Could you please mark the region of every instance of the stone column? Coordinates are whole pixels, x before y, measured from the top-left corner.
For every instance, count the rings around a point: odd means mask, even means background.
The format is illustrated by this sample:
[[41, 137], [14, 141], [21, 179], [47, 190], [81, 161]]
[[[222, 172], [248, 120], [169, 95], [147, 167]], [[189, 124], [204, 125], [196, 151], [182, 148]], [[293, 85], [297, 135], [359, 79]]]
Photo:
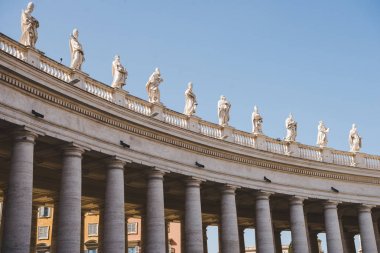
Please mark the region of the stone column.
[[222, 189], [221, 198], [221, 212], [220, 219], [221, 229], [220, 238], [221, 246], [220, 244], [221, 253], [227, 253], [238, 252], [240, 251], [239, 242], [238, 226], [236, 206], [235, 197], [235, 193], [236, 187], [228, 185], [224, 185]]
[[99, 205], [99, 218], [98, 235], [98, 253], [102, 253], [106, 252], [104, 250], [103, 244], [104, 246], [104, 203], [103, 203]]
[[201, 201], [200, 190], [200, 185], [201, 181], [196, 179], [187, 179], [186, 182], [185, 205], [185, 220], [184, 224], [185, 240], [185, 253], [199, 253], [203, 252], [203, 244], [202, 221]]
[[31, 243], [30, 249], [30, 253], [35, 253], [36, 251], [37, 234], [38, 234], [37, 226], [38, 212], [38, 206], [33, 206], [32, 209], [32, 223], [31, 236], [30, 241], [31, 239], [30, 245]]
[[104, 226], [103, 249], [104, 252], [125, 253], [125, 221], [124, 198], [124, 168], [125, 162], [115, 159], [113, 159], [108, 162], [107, 167], [106, 188], [105, 192], [104, 207]]
[[83, 210], [81, 212], [81, 227], [80, 244], [80, 252], [83, 253], [85, 249], [85, 243], [84, 245], [85, 241], [84, 240], [85, 230], [89, 228], [86, 228], [85, 225], [86, 212], [87, 211]]
[[343, 253], [343, 248], [341, 235], [340, 230], [338, 215], [337, 208], [338, 203], [333, 201], [328, 201], [324, 203], [324, 211], [325, 225], [327, 244], [328, 252], [331, 253]]
[[239, 237], [240, 249], [240, 253], [245, 253], [245, 238], [244, 240], [245, 227], [239, 226]]
[[[145, 244], [146, 238], [145, 240], [146, 234], [145, 217], [144, 213], [143, 215], [141, 217], [141, 235], [140, 246], [139, 244], [140, 248], [140, 253], [145, 253]], [[143, 212], [145, 213], [147, 212]]]
[[344, 252], [348, 252], [348, 247], [345, 236], [345, 233], [343, 221], [343, 217], [340, 213], [339, 215], [338, 213], [339, 223], [341, 234], [343, 249]]
[[379, 228], [378, 217], [373, 217], [373, 223], [375, 235], [377, 247], [379, 251], [380, 248], [380, 232]]
[[358, 210], [359, 227], [360, 231], [361, 241], [363, 252], [363, 253], [367, 253], [378, 252], [377, 248], [375, 235], [373, 226], [373, 222], [371, 212], [372, 206], [366, 205], [361, 205]]
[[275, 252], [278, 253], [282, 253], [282, 249], [281, 234], [281, 230], [276, 230], [275, 228], [274, 233], [275, 248]]
[[34, 133], [22, 129], [14, 131], [14, 141], [12, 149], [8, 185], [5, 194], [4, 219], [2, 246], [2, 253], [22, 253], [29, 252], [30, 248], [32, 208], [33, 172], [33, 166], [34, 146], [37, 135]]
[[58, 228], [58, 212], [59, 214], [58, 207], [58, 197], [56, 197], [54, 201], [53, 207], [52, 212], [53, 210], [52, 218], [53, 216], [52, 229], [52, 233], [51, 244], [50, 249], [51, 247], [51, 253], [56, 253], [57, 251], [57, 246]]
[[305, 253], [309, 252], [306, 227], [305, 218], [303, 207], [303, 200], [305, 199], [298, 197], [292, 197], [290, 200], [290, 223], [292, 239], [294, 253]]
[[203, 237], [203, 251], [204, 253], [208, 253], [208, 243], [207, 228], [207, 224], [203, 224], [203, 233], [202, 231]]
[[271, 214], [269, 196], [270, 198], [271, 193], [265, 192], [258, 192], [256, 196], [256, 243], [257, 251], [261, 253], [275, 253], [274, 241], [272, 221]]
[[319, 253], [318, 236], [318, 232], [314, 231], [310, 231], [309, 233], [310, 237], [310, 252], [313, 253]]
[[57, 253], [80, 253], [81, 221], [81, 198], [82, 176], [82, 154], [84, 150], [73, 145], [68, 145], [63, 150], [63, 159], [60, 194], [59, 200], [58, 215], [57, 242]]
[[145, 228], [146, 226], [146, 236], [144, 237], [145, 241], [144, 245], [145, 247], [144, 253], [148, 253], [165, 252], [166, 247], [165, 242], [165, 227], [164, 204], [163, 179], [164, 172], [157, 170], [152, 169], [148, 174], [147, 179], [146, 207]]

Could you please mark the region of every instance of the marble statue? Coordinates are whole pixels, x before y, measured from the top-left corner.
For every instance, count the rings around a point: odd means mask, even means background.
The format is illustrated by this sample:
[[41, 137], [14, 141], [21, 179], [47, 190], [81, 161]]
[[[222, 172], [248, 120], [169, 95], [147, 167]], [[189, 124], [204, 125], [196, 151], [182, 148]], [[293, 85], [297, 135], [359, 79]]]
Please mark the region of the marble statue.
[[220, 100], [218, 102], [218, 111], [219, 125], [223, 126], [228, 126], [229, 118], [229, 114], [231, 106], [231, 104], [227, 101], [226, 97], [222, 95], [220, 98]]
[[287, 131], [286, 138], [285, 136], [285, 141], [296, 141], [297, 131], [297, 123], [294, 119], [291, 113], [287, 119], [286, 118], [285, 124]]
[[262, 129], [263, 119], [259, 113], [258, 110], [257, 106], [254, 106], [254, 110], [252, 114], [252, 132], [255, 134], [262, 134]]
[[70, 41], [70, 45], [71, 59], [71, 63], [70, 67], [73, 69], [77, 70], [81, 70], [81, 66], [84, 61], [85, 61], [84, 54], [82, 46], [78, 40], [78, 37], [79, 33], [77, 29], [74, 29], [71, 36]]
[[26, 46], [29, 46], [34, 48], [38, 38], [38, 34], [37, 29], [39, 26], [39, 22], [30, 14], [32, 13], [34, 8], [34, 4], [31, 2], [29, 2], [26, 9], [22, 11], [21, 18], [21, 27], [22, 35], [21, 33], [20, 43]]
[[196, 95], [194, 93], [192, 89], [193, 85], [191, 81], [190, 83], [189, 81], [187, 90], [185, 92], [185, 103], [184, 114], [188, 116], [195, 114], [197, 105]]
[[162, 81], [163, 83], [163, 79], [161, 77], [160, 71], [157, 67], [150, 77], [147, 83], [146, 84], [146, 89], [148, 94], [149, 102], [154, 103], [160, 103], [160, 95], [159, 86]]
[[350, 151], [353, 152], [359, 152], [362, 146], [362, 138], [359, 136], [357, 128], [355, 124], [353, 124], [351, 129], [349, 133], [349, 137]]
[[112, 63], [112, 72], [113, 80], [111, 86], [114, 88], [119, 88], [121, 89], [126, 83], [127, 76], [128, 74], [127, 70], [123, 67], [120, 61], [120, 56], [116, 55], [113, 62]]
[[325, 126], [323, 121], [320, 121], [318, 127], [317, 145], [322, 148], [327, 146], [328, 141], [327, 134], [329, 132], [329, 128], [328, 128]]

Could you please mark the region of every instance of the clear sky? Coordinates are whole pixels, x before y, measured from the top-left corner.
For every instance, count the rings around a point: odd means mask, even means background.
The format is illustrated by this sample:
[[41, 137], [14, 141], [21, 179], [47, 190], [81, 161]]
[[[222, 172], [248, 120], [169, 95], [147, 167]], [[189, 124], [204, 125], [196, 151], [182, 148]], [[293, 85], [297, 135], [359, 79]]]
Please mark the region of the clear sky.
[[[163, 0], [157, 1], [139, 0], [49, 1], [37, 0], [33, 15], [40, 21], [38, 48], [56, 61], [63, 57], [63, 63], [69, 65], [69, 53], [68, 40], [73, 27], [79, 28], [79, 39], [84, 48], [86, 60], [82, 69], [96, 79], [109, 84], [111, 80], [111, 63], [115, 54], [120, 54], [122, 62], [129, 72], [126, 90], [139, 97], [146, 99], [145, 84], [155, 67], [159, 67], [164, 81], [160, 87], [162, 102], [169, 108], [182, 112], [184, 105], [184, 92], [189, 81], [193, 81], [199, 104], [197, 115], [208, 121], [217, 122], [216, 106], [220, 95], [225, 95], [232, 105], [230, 124], [238, 129], [251, 131], [250, 115], [256, 103], [264, 119], [264, 133], [275, 138], [285, 136], [284, 121], [291, 111], [299, 125], [298, 142], [315, 145], [318, 121], [323, 120], [330, 129], [329, 146], [337, 149], [348, 150], [348, 132], [352, 123], [356, 123], [363, 140], [363, 152], [380, 154], [380, 127], [380, 0], [320, 0], [316, 1], [294, 0], [239, 0], [233, 1], [217, 0]], [[18, 40], [20, 36], [20, 14], [28, 1], [5, 1], [0, 1], [0, 32]]]

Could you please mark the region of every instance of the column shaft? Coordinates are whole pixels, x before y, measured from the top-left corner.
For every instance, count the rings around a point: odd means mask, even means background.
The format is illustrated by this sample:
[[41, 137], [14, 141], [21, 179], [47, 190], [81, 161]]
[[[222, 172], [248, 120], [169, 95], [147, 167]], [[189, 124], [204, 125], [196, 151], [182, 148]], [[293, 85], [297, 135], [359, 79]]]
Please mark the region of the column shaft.
[[235, 189], [237, 188], [231, 186], [225, 185], [222, 190], [221, 201], [221, 217], [220, 215], [221, 223], [221, 231], [220, 235], [221, 239], [221, 252], [225, 253], [240, 252], [239, 241], [238, 226], [236, 206], [235, 197]]
[[373, 222], [371, 213], [371, 209], [372, 207], [365, 205], [361, 205], [359, 208], [359, 213], [358, 217], [359, 221], [359, 225], [361, 241], [363, 253], [367, 253], [378, 252], [377, 248], [375, 235], [373, 226]]
[[199, 253], [203, 252], [203, 244], [202, 221], [201, 203], [200, 190], [200, 181], [195, 179], [190, 179], [186, 181], [185, 206], [185, 222], [184, 226], [185, 238], [185, 252], [190, 253]]
[[374, 217], [373, 221], [374, 219], [374, 223], [373, 223], [375, 235], [376, 240], [377, 248], [380, 249], [380, 232], [379, 228], [378, 219], [375, 219]]
[[282, 248], [281, 235], [281, 231], [279, 230], [275, 230], [274, 233], [275, 246], [276, 250], [275, 252], [278, 253], [282, 253]]
[[239, 237], [240, 249], [240, 253], [245, 253], [245, 241], [244, 236], [245, 230], [244, 232], [245, 228], [244, 227], [240, 227], [239, 225]]
[[81, 198], [82, 176], [82, 156], [83, 150], [77, 147], [69, 145], [63, 149], [63, 161], [61, 181], [61, 185], [59, 201], [57, 237], [57, 253], [80, 253], [81, 223]]
[[124, 198], [124, 167], [125, 163], [118, 160], [114, 159], [108, 163], [106, 184], [106, 188], [104, 204], [104, 224], [103, 251], [106, 252], [121, 253], [125, 253], [125, 221]]
[[265, 192], [258, 192], [256, 198], [256, 240], [257, 244], [256, 245], [258, 252], [263, 253], [274, 253], [275, 251], [274, 242], [273, 229], [271, 215], [269, 198], [270, 194]]
[[343, 248], [341, 235], [338, 216], [337, 209], [337, 202], [327, 201], [324, 206], [325, 224], [327, 243], [328, 252], [331, 253], [343, 253]]
[[357, 252], [356, 249], [354, 238], [354, 234], [347, 232], [344, 233], [345, 237], [345, 241], [347, 246], [347, 251], [344, 252], [351, 253], [355, 253]]
[[33, 206], [32, 209], [32, 225], [30, 242], [31, 244], [30, 249], [30, 253], [34, 253], [36, 252], [37, 232], [38, 232], [37, 229], [38, 209], [38, 206]]
[[146, 230], [145, 243], [145, 248], [144, 253], [148, 253], [165, 252], [166, 247], [165, 242], [165, 227], [164, 204], [163, 179], [163, 172], [156, 170], [151, 170], [148, 175], [147, 183], [146, 208], [145, 226]]
[[290, 223], [292, 239], [294, 253], [305, 253], [309, 252], [309, 249], [307, 237], [306, 226], [304, 213], [303, 206], [303, 199], [298, 197], [293, 197], [290, 201]]
[[204, 253], [208, 253], [208, 242], [207, 229], [207, 225], [205, 224], [203, 224], [203, 232], [202, 230], [203, 238], [203, 249]]
[[310, 238], [310, 252], [313, 253], [319, 253], [318, 236], [318, 232], [313, 232], [315, 231], [311, 232], [311, 231], [309, 232]]
[[31, 229], [32, 207], [33, 173], [33, 166], [34, 146], [36, 135], [30, 132], [23, 130], [19, 130], [14, 133], [14, 142], [12, 152], [10, 168], [8, 186], [5, 192], [4, 221], [2, 245], [2, 253], [22, 253], [29, 252], [30, 248]]

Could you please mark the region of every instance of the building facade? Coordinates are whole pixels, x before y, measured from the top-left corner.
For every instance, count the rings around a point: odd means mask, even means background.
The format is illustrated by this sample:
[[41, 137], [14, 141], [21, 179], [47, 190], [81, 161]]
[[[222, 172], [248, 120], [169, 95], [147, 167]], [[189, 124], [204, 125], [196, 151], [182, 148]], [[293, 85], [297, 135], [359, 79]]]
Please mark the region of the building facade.
[[[357, 152], [348, 152], [304, 145], [293, 141], [280, 141], [261, 134], [246, 133], [227, 125], [219, 126], [196, 117], [174, 112], [160, 103], [148, 102], [124, 91], [99, 82], [79, 70], [74, 70], [54, 61], [33, 48], [24, 46], [1, 33], [0, 42], [0, 179], [1, 198], [4, 202], [1, 226], [1, 247], [3, 253], [17, 253], [34, 252], [50, 245], [51, 252], [66, 253], [78, 253], [82, 250], [103, 252], [122, 253], [138, 245], [141, 253], [164, 253], [170, 249], [169, 245], [179, 245], [181, 252], [194, 253], [207, 252], [206, 226], [215, 225], [219, 227], [220, 253], [245, 252], [244, 233], [245, 228], [255, 228], [257, 250], [261, 253], [278, 253], [282, 251], [280, 232], [290, 229], [295, 253], [319, 252], [317, 233], [326, 232], [328, 253], [356, 252], [353, 237], [360, 234], [363, 253], [376, 253], [379, 247], [380, 157]], [[128, 221], [133, 218], [141, 219], [140, 239], [128, 233]], [[180, 223], [181, 240], [169, 237], [169, 222]], [[53, 217], [53, 226], [47, 225], [49, 217]], [[49, 211], [44, 206], [55, 208]]]

